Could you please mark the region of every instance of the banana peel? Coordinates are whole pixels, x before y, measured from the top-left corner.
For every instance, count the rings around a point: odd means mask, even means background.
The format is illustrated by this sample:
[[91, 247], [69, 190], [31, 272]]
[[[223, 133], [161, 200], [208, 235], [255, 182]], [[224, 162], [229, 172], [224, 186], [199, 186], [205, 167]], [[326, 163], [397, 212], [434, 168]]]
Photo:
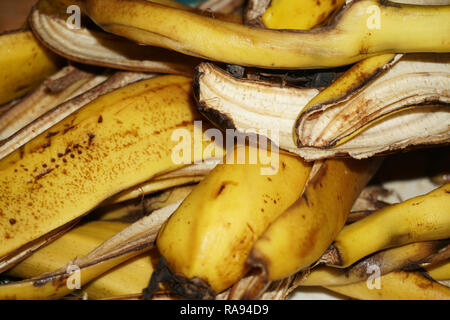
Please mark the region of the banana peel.
[[[56, 240], [51, 244], [40, 250], [7, 272], [7, 274], [15, 277], [27, 279], [37, 277], [44, 273], [50, 272], [64, 266], [75, 257], [82, 257], [106, 240], [129, 225], [128, 223], [119, 222], [93, 221], [75, 228]], [[133, 294], [140, 293], [147, 283], [156, 264], [158, 258], [158, 254], [154, 249], [150, 249], [149, 251], [128, 260], [107, 271], [100, 276], [89, 282], [81, 288], [80, 294], [90, 299], [100, 299]], [[23, 298], [23, 294], [21, 291], [15, 298]], [[100, 269], [98, 265], [95, 266], [96, 271]], [[38, 295], [33, 298], [45, 298]], [[80, 279], [84, 280], [84, 275]]]
[[347, 268], [343, 269], [324, 266], [318, 266], [309, 271], [305, 272], [304, 276], [296, 282], [296, 285], [305, 286], [329, 286], [350, 284], [362, 281], [366, 281], [373, 274], [376, 267], [380, 276], [393, 271], [401, 270], [407, 267], [412, 268], [424, 262], [427, 258], [446, 245], [449, 241], [423, 241], [385, 250], [370, 256], [361, 260]]
[[422, 196], [418, 196], [398, 204], [391, 205], [380, 210], [363, 219], [343, 228], [330, 247], [320, 260], [328, 265], [343, 268], [347, 267], [360, 259], [380, 250], [415, 242], [445, 239], [450, 238], [450, 218], [448, 214], [450, 209], [449, 192], [450, 185], [447, 184]]
[[195, 65], [200, 62], [196, 59], [159, 48], [142, 46], [127, 40], [87, 26], [82, 18], [83, 25], [78, 28], [71, 28], [67, 22], [69, 16], [66, 12], [66, 7], [59, 8], [54, 0], [40, 0], [30, 13], [29, 23], [36, 37], [53, 52], [70, 60], [86, 64], [133, 71], [190, 75]]
[[[238, 24], [205, 17], [195, 13], [150, 2], [138, 1], [102, 0], [84, 0], [82, 10], [98, 25], [109, 32], [120, 35], [139, 43], [167, 48], [189, 55], [236, 65], [283, 69], [314, 68], [336, 67], [351, 64], [371, 56], [385, 53], [446, 52], [450, 51], [450, 43], [447, 32], [449, 28], [450, 6], [417, 6], [397, 4], [384, 1], [367, 0], [353, 1], [346, 5], [328, 26], [314, 30], [300, 31], [284, 31], [253, 28]], [[373, 7], [379, 8], [379, 17], [374, 17], [370, 13]], [[193, 32], [186, 33], [185, 29]]]
[[277, 280], [288, 276], [308, 267], [318, 260], [344, 226], [348, 214], [353, 204], [362, 190], [376, 171], [381, 163], [381, 158], [361, 161], [353, 160], [329, 160], [315, 164], [301, 197], [294, 203], [270, 225], [254, 244], [247, 262], [252, 266], [262, 269], [262, 277], [264, 281]]
[[[191, 79], [180, 76], [163, 76], [132, 84], [100, 97], [55, 125], [25, 145], [0, 161], [0, 183], [3, 189], [0, 193], [0, 263], [2, 272], [11, 266], [8, 261], [19, 253], [25, 245], [32, 245], [36, 239], [40, 239], [53, 230], [85, 215], [108, 198], [126, 189], [150, 179], [154, 176], [183, 167], [186, 164], [172, 162], [172, 150], [178, 143], [171, 138], [174, 129], [182, 129], [194, 136], [194, 121], [200, 118], [190, 100]], [[192, 152], [191, 161], [202, 160], [202, 156]]]
[[379, 280], [381, 285], [379, 289], [375, 288], [370, 288], [365, 281], [341, 286], [327, 286], [326, 288], [330, 290], [347, 296], [353, 298], [365, 300], [450, 300], [450, 288], [447, 287], [425, 277], [420, 272], [411, 272], [399, 271], [389, 273], [380, 277]]
[[[7, 111], [0, 116], [0, 141], [6, 139], [45, 113], [63, 102], [72, 98], [96, 85], [96, 82], [92, 81], [97, 75], [91, 72], [82, 70], [72, 66], [68, 66], [63, 68], [43, 81], [38, 87], [25, 97], [23, 98]], [[100, 82], [105, 80], [105, 78], [98, 77]]]
[[135, 72], [125, 72], [119, 71], [111, 75], [107, 74], [99, 74], [83, 85], [78, 91], [80, 94], [60, 104], [39, 117], [22, 128], [5, 140], [0, 142], [0, 159], [4, 158], [11, 153], [20, 148], [25, 144], [54, 125], [58, 123], [68, 116], [100, 96], [132, 83], [142, 80], [152, 78], [154, 74], [141, 73]]
[[448, 128], [450, 121], [448, 109], [449, 98], [447, 89], [450, 85], [449, 54], [436, 55], [383, 55], [369, 58], [356, 64], [323, 91], [318, 88], [306, 88], [282, 87], [265, 82], [235, 78], [209, 63], [203, 63], [197, 67], [194, 93], [198, 104], [198, 110], [217, 126], [223, 129], [233, 129], [243, 133], [253, 130], [277, 143], [281, 149], [297, 154], [309, 161], [325, 158], [340, 157], [367, 158], [371, 156], [424, 146], [444, 145], [448, 143], [450, 138]]
[[42, 81], [47, 77], [57, 71], [62, 63], [61, 59], [40, 44], [30, 31], [26, 30], [17, 30], [1, 33], [0, 37], [0, 105], [19, 97], [36, 87]]
[[[54, 263], [45, 261], [43, 266], [39, 254], [51, 256], [55, 254], [54, 248], [58, 247], [75, 236], [79, 238], [86, 230], [99, 229], [99, 225], [104, 225], [103, 231], [98, 231], [97, 239], [93, 236], [94, 241], [88, 238], [84, 238], [84, 244], [74, 250], [81, 253], [86, 253], [80, 258], [75, 257], [66, 265], [57, 270], [45, 273], [33, 278], [0, 286], [0, 298], [5, 299], [55, 299], [63, 297], [77, 288], [71, 285], [73, 266], [77, 267], [80, 285], [82, 286], [118, 265], [151, 249], [158, 231], [163, 223], [176, 209], [180, 203], [176, 203], [155, 211], [152, 215], [145, 217], [130, 225], [120, 222], [95, 222], [91, 225], [75, 232], [59, 241], [52, 247], [48, 248], [42, 253], [37, 252], [38, 256], [29, 261], [18, 269], [21, 275], [25, 275], [24, 268], [35, 274], [38, 270], [29, 267], [31, 263], [40, 270], [53, 267]], [[93, 294], [100, 296], [107, 290], [115, 290], [114, 286], [108, 287], [104, 279], [91, 287]], [[96, 245], [102, 238], [110, 237], [88, 253], [84, 252]], [[66, 258], [57, 253], [57, 264]], [[127, 285], [118, 285], [116, 290], [123, 289]], [[117, 279], [117, 273], [112, 277]], [[77, 243], [71, 242], [72, 246]], [[123, 275], [118, 277], [123, 279]]]
[[[220, 164], [202, 181], [196, 187], [183, 202], [181, 206], [162, 228], [157, 239], [157, 247], [163, 258], [161, 270], [169, 270], [177, 283], [186, 284], [172, 287], [176, 294], [187, 297], [210, 298], [223, 291], [243, 277], [249, 269], [245, 262], [253, 244], [272, 221], [299, 197], [312, 166], [293, 156], [279, 154], [279, 168], [270, 175], [262, 175], [260, 169], [266, 167], [260, 153], [256, 164]], [[161, 275], [155, 271], [148, 291], [152, 292]], [[259, 149], [245, 146], [246, 154]], [[169, 285], [163, 278], [163, 284]], [[233, 157], [233, 153], [227, 156]]]

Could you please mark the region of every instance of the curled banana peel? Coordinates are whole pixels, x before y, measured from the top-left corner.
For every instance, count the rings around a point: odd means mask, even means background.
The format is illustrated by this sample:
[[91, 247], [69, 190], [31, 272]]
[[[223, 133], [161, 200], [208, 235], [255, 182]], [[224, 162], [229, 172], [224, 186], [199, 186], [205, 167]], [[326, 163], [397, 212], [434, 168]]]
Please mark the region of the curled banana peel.
[[[94, 77], [77, 90], [73, 95], [80, 94], [60, 104], [29, 123], [24, 127], [13, 134], [8, 138], [0, 142], [0, 160], [21, 147], [25, 144], [65, 118], [100, 96], [127, 85], [138, 81], [151, 78], [154, 74], [131, 72], [123, 72], [119, 71], [111, 75], [107, 74], [99, 74]], [[11, 112], [15, 114], [17, 111], [17, 116], [21, 116], [22, 103], [26, 106], [35, 102], [27, 100], [31, 98], [32, 100], [35, 95], [39, 96], [40, 92], [34, 92], [19, 102], [18, 110], [14, 110], [11, 106]], [[48, 93], [45, 99], [51, 99]]]
[[141, 46], [128, 40], [97, 30], [84, 26], [74, 28], [68, 23], [70, 15], [66, 13], [67, 7], [59, 7], [55, 0], [40, 0], [31, 13], [29, 23], [35, 35], [43, 44], [56, 53], [68, 59], [86, 64], [109, 67], [119, 69], [137, 71], [191, 75], [194, 67], [200, 61], [194, 58], [156, 47]]
[[0, 105], [19, 97], [36, 87], [42, 81], [48, 76], [57, 71], [62, 62], [59, 58], [40, 44], [30, 31], [26, 30], [18, 30], [6, 32], [0, 34]]
[[[126, 37], [136, 42], [163, 47], [194, 56], [239, 65], [284, 69], [336, 67], [353, 63], [373, 55], [385, 53], [430, 52], [448, 52], [450, 48], [447, 31], [450, 27], [450, 6], [411, 6], [371, 0], [353, 1], [344, 7], [329, 26], [312, 31], [284, 31], [253, 28], [238, 24], [216, 20], [187, 11], [169, 7], [150, 2], [138, 1], [100, 0], [83, 0], [85, 13], [96, 23], [107, 31]], [[378, 7], [381, 21], [373, 23], [369, 8]], [[188, 35], [184, 30], [193, 30]]]
[[194, 85], [194, 93], [199, 111], [213, 123], [223, 130], [234, 129], [244, 133], [254, 129], [260, 134], [264, 134], [282, 148], [291, 151], [295, 148], [292, 138], [292, 128], [299, 111], [321, 91], [316, 88], [303, 88], [283, 87], [273, 83], [248, 80], [235, 78], [218, 67], [211, 63], [202, 63], [197, 67]]
[[[373, 57], [355, 65], [336, 81], [313, 99], [308, 104], [300, 114], [295, 124], [295, 139], [298, 146], [309, 146], [321, 148], [345, 149], [358, 148], [372, 151], [367, 156], [374, 155], [372, 149], [391, 150], [405, 145], [424, 144], [427, 136], [431, 143], [437, 140], [449, 140], [447, 127], [450, 122], [450, 114], [447, 109], [450, 99], [447, 89], [450, 85], [450, 54], [441, 55], [406, 55], [399, 60], [389, 55]], [[414, 127], [404, 127], [414, 119]], [[439, 118], [433, 122], [431, 117]], [[395, 130], [395, 126], [403, 129]], [[388, 129], [392, 138], [387, 134]], [[379, 143], [383, 138], [384, 144]], [[440, 106], [439, 108], [426, 106]]]
[[419, 272], [396, 271], [384, 275], [379, 278], [380, 288], [373, 287], [376, 283], [369, 286], [365, 281], [341, 286], [327, 286], [326, 288], [330, 290], [356, 299], [369, 300], [450, 300], [450, 288], [447, 287], [425, 277]]
[[448, 213], [450, 209], [450, 203], [449, 199], [450, 185], [447, 184], [425, 195], [416, 197], [403, 202], [386, 207], [357, 222], [343, 228], [330, 247], [320, 260], [325, 264], [342, 268], [348, 267], [360, 259], [380, 250], [415, 242], [445, 239], [450, 238], [450, 217]]
[[[237, 147], [236, 152], [227, 155], [228, 161], [242, 152], [248, 158], [257, 151], [255, 164], [236, 164], [236, 162], [218, 165], [185, 199], [180, 207], [162, 228], [157, 239], [157, 247], [165, 261], [164, 269], [169, 269], [174, 280], [183, 285], [173, 288], [177, 294], [187, 297], [210, 298], [226, 289], [243, 277], [248, 270], [246, 259], [254, 243], [267, 227], [272, 222], [300, 196], [312, 166], [294, 156], [279, 153], [279, 162], [268, 164], [262, 152], [268, 152], [252, 147]], [[159, 275], [155, 272], [152, 278], [158, 279]], [[261, 175], [264, 168], [270, 170]], [[150, 292], [157, 288], [149, 288]]]
[[381, 159], [375, 159], [360, 161], [350, 159], [346, 160], [330, 160], [320, 163], [316, 163], [300, 198], [294, 203], [268, 227], [255, 243], [249, 256], [248, 261], [249, 265], [263, 269], [262, 276], [265, 281], [277, 280], [293, 274], [298, 271], [308, 267], [318, 259], [333, 241], [344, 225], [351, 207], [361, 191], [368, 182], [381, 163]]
[[431, 55], [397, 55], [387, 54], [369, 58], [356, 64], [324, 90], [313, 88], [302, 89], [291, 87], [282, 87], [266, 82], [235, 78], [212, 64], [203, 63], [198, 66], [194, 84], [198, 110], [219, 127], [223, 129], [235, 129], [240, 132], [255, 131], [276, 142], [280, 148], [299, 155], [308, 160], [345, 156], [359, 159], [390, 152], [428, 145], [447, 144], [450, 138], [448, 130], [450, 115], [448, 111], [450, 78], [449, 54]]
[[[10, 261], [34, 241], [45, 238], [46, 234], [88, 213], [108, 198], [124, 190], [150, 179], [154, 176], [178, 169], [186, 165], [173, 160], [172, 151], [181, 142], [173, 140], [172, 133], [177, 129], [189, 134], [188, 140], [194, 137], [194, 121], [200, 119], [190, 99], [191, 78], [179, 76], [163, 76], [135, 83], [100, 97], [55, 125], [22, 147], [0, 161], [0, 244], [0, 270], [3, 271], [10, 267]], [[185, 157], [191, 163], [203, 160], [203, 153], [193, 152]]]
[[449, 241], [427, 241], [409, 244], [402, 246], [385, 250], [370, 256], [361, 260], [347, 268], [343, 269], [326, 266], [320, 266], [314, 267], [310, 272], [305, 272], [305, 276], [296, 283], [296, 285], [305, 286], [329, 286], [349, 284], [358, 282], [365, 281], [374, 274], [375, 268], [377, 268], [379, 275], [383, 275], [393, 271], [397, 271], [410, 266], [418, 265], [426, 260], [430, 256], [434, 254], [438, 250], [446, 245]]
[[[49, 77], [45, 80], [33, 91], [10, 108], [0, 116], [0, 141], [4, 140], [12, 135], [48, 111], [65, 101], [85, 91], [95, 85], [98, 81], [92, 81], [98, 75], [88, 71], [84, 71], [73, 66], [67, 66]], [[106, 76], [98, 77], [100, 81], [104, 81]]]
[[327, 20], [329, 16], [336, 12], [345, 4], [345, 0], [326, 0], [322, 1], [310, 0], [303, 1], [293, 0], [273, 0], [262, 15], [261, 19], [265, 27], [272, 29], [286, 29], [307, 30], [323, 23]]

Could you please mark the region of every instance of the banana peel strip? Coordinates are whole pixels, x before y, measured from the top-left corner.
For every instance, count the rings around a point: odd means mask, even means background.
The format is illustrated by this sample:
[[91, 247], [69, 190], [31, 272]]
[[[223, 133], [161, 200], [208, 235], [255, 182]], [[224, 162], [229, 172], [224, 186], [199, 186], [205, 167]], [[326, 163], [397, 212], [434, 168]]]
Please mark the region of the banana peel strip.
[[168, 189], [154, 195], [151, 195], [139, 198], [129, 201], [115, 204], [99, 208], [100, 209], [92, 213], [95, 220], [117, 221], [134, 222], [156, 210], [177, 202], [177, 201], [184, 200], [192, 191], [196, 186], [196, 184], [190, 184], [188, 185], [180, 186]]
[[50, 110], [33, 121], [15, 133], [7, 139], [0, 142], [0, 160], [16, 150], [20, 148], [29, 141], [59, 122], [71, 114], [97, 98], [114, 90], [135, 82], [156, 76], [154, 74], [146, 73], [119, 71], [111, 75], [101, 74], [96, 76], [79, 88], [78, 92], [83, 92], [78, 95]]
[[[31, 141], [22, 149], [1, 160], [1, 175], [5, 191], [10, 187], [8, 181], [15, 181], [14, 188], [0, 194], [2, 234], [1, 239], [1, 258], [22, 247], [72, 220], [85, 215], [109, 197], [144, 181], [146, 174], [148, 178], [183, 167], [184, 165], [173, 162], [171, 156], [171, 133], [174, 127], [194, 131], [194, 122], [199, 116], [190, 100], [191, 78], [169, 75], [143, 81], [112, 92], [94, 101], [87, 107], [68, 117]], [[92, 165], [96, 176], [111, 179], [119, 179], [114, 184], [105, 183], [105, 187], [113, 190], [98, 189], [95, 185], [99, 179], [85, 179], [82, 184], [64, 182], [79, 179], [80, 175], [91, 175]], [[136, 156], [125, 163], [120, 171], [106, 169], [110, 163], [107, 157], [119, 157], [122, 152], [135, 152]], [[132, 122], [136, 134], [142, 134], [142, 139], [135, 139], [133, 133], [127, 135], [127, 127], [123, 126], [118, 131], [114, 114], [119, 109], [121, 112], [119, 121], [128, 125]], [[152, 120], [142, 117], [148, 108], [152, 108]], [[108, 154], [100, 153], [102, 147], [114, 148], [114, 152]], [[164, 124], [153, 119], [157, 115], [166, 117]], [[108, 139], [109, 134], [116, 135], [122, 133], [121, 139]], [[33, 203], [26, 200], [20, 201], [17, 197], [32, 198]], [[43, 196], [50, 191], [54, 197]], [[168, 95], [176, 95], [173, 99], [167, 100]], [[106, 175], [101, 174], [102, 169], [108, 171]], [[76, 165], [85, 159], [82, 166]], [[149, 144], [153, 148], [147, 148], [144, 144]], [[48, 203], [57, 201], [58, 205]], [[30, 202], [37, 208], [36, 212]], [[198, 160], [193, 157], [192, 163]], [[63, 184], [64, 188], [56, 187]], [[74, 198], [83, 200], [72, 201]]]
[[76, 219], [60, 227], [55, 229], [43, 236], [15, 250], [0, 258], [0, 273], [4, 272], [21, 261], [25, 259], [36, 251], [40, 248], [51, 242], [72, 228], [80, 219]]
[[450, 300], [450, 288], [447, 287], [431, 279], [429, 279], [419, 272], [396, 271], [384, 275], [379, 278], [380, 288], [370, 288], [365, 281], [341, 286], [326, 286], [327, 289], [353, 298], [365, 300]]
[[[343, 91], [333, 84], [319, 93], [319, 89], [275, 88], [269, 84], [250, 80], [236, 79], [212, 64], [203, 63], [197, 68], [196, 81], [194, 87], [199, 111], [219, 127], [223, 129], [234, 129], [243, 134], [254, 132], [266, 136], [285, 150], [299, 155], [307, 160], [316, 160], [325, 158], [349, 156], [358, 159], [395, 151], [426, 145], [447, 144], [450, 140], [450, 113], [448, 107], [450, 100], [450, 66], [448, 53], [437, 55], [407, 55], [391, 67], [374, 68], [355, 84], [352, 80], [357, 80], [358, 68], [350, 69], [350, 81], [342, 81]], [[300, 139], [305, 136], [312, 142], [297, 146], [292, 137], [292, 129], [299, 124]], [[303, 110], [313, 101], [317, 100], [324, 97], [331, 100], [326, 108], [320, 104], [309, 107], [301, 113], [300, 118], [296, 122], [299, 110]]]
[[[347, 65], [377, 54], [403, 52], [447, 52], [450, 48], [446, 31], [450, 7], [416, 6], [401, 5], [383, 1], [363, 0], [351, 2], [342, 9], [330, 25], [314, 30], [295, 30], [295, 31], [259, 29], [209, 18], [184, 10], [177, 9], [151, 2], [137, 1], [101, 0], [84, 0], [83, 11], [97, 24], [108, 31], [128, 38], [137, 42], [167, 48], [190, 55], [216, 61], [246, 66], [283, 69], [308, 68], [323, 68]], [[373, 31], [367, 26], [366, 10], [372, 6], [378, 6], [386, 27]], [[186, 29], [195, 31], [195, 38], [185, 32]], [[442, 24], [442, 28], [436, 29], [436, 24]]]
[[279, 144], [280, 148], [291, 151], [296, 149], [292, 137], [292, 128], [299, 111], [321, 91], [316, 88], [303, 89], [288, 87], [281, 87], [273, 83], [235, 78], [218, 67], [211, 63], [202, 63], [197, 68], [194, 86], [194, 95], [197, 101], [197, 109], [214, 124], [223, 130], [234, 129], [244, 134], [254, 132], [265, 135], [274, 142]]
[[108, 201], [104, 205], [114, 204], [141, 197], [146, 195], [178, 186], [196, 183], [200, 182], [222, 159], [208, 159], [204, 162], [187, 166], [156, 177], [153, 179], [137, 186], [131, 188], [119, 194]]
[[[160, 227], [182, 202], [178, 202], [158, 210], [136, 222], [128, 227], [119, 232], [86, 255], [82, 257], [74, 259], [70, 264], [80, 267], [80, 277], [81, 285], [83, 285], [107, 271], [125, 261], [147, 251], [152, 248]], [[0, 286], [0, 297], [7, 299], [55, 299], [63, 297], [75, 289], [68, 288], [67, 281], [71, 274], [67, 272], [67, 266], [55, 271], [43, 274], [41, 276]]]
[[[24, 127], [43, 114], [52, 109], [61, 103], [70, 99], [84, 92], [94, 85], [95, 87], [96, 82], [91, 81], [97, 74], [79, 69], [70, 65], [63, 68], [43, 81], [43, 83], [23, 98], [8, 110], [0, 116], [0, 141], [4, 140]], [[106, 80], [100, 77], [99, 82]]]
[[71, 28], [66, 21], [70, 17], [64, 12], [58, 12], [52, 5], [52, 1], [42, 0], [33, 8], [29, 19], [29, 23], [36, 37], [51, 50], [67, 59], [87, 64], [133, 71], [163, 73], [191, 75], [194, 67], [199, 61], [191, 57], [175, 53], [161, 48], [141, 46], [135, 43], [99, 30], [93, 30], [83, 26], [79, 28]]
[[230, 14], [234, 12], [240, 8], [246, 0], [205, 0], [207, 1], [200, 2], [197, 7], [197, 9], [207, 11], [218, 12], [224, 14]]
[[264, 24], [261, 18], [264, 13], [269, 6], [271, 2], [271, 0], [249, 0], [246, 9], [244, 17], [244, 23], [250, 26], [260, 27], [264, 27]]

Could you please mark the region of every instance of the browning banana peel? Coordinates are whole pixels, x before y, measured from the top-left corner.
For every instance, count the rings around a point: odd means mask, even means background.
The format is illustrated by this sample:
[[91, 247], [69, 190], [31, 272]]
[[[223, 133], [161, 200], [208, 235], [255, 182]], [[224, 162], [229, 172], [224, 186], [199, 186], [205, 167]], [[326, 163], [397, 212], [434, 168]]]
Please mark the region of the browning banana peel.
[[274, 280], [286, 277], [313, 264], [323, 253], [332, 242], [344, 225], [348, 214], [356, 198], [380, 165], [380, 158], [362, 161], [352, 160], [329, 160], [317, 164], [310, 177], [301, 196], [282, 214], [269, 226], [254, 245], [248, 260], [249, 264], [263, 269], [263, 275], [266, 280]]
[[53, 230], [87, 213], [111, 196], [160, 174], [180, 168], [186, 164], [172, 162], [172, 149], [179, 143], [170, 139], [174, 129], [186, 129], [193, 137], [194, 121], [199, 117], [191, 103], [190, 95], [191, 79], [180, 76], [163, 76], [136, 83], [114, 91], [97, 99], [52, 127], [10, 155], [0, 160], [0, 262], [5, 264], [3, 270], [8, 267], [5, 255], [43, 236]]

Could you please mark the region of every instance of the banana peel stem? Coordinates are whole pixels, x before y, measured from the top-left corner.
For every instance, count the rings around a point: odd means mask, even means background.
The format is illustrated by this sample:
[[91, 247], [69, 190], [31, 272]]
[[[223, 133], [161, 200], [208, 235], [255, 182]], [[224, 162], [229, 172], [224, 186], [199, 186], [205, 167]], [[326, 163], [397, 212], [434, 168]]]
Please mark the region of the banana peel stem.
[[161, 256], [156, 268], [151, 277], [148, 287], [143, 290], [142, 298], [147, 300], [153, 298], [159, 289], [159, 285], [163, 284], [169, 291], [175, 295], [190, 299], [214, 299], [216, 295], [207, 283], [206, 281], [198, 278], [188, 279], [181, 275], [176, 275], [171, 272], [165, 258]]

